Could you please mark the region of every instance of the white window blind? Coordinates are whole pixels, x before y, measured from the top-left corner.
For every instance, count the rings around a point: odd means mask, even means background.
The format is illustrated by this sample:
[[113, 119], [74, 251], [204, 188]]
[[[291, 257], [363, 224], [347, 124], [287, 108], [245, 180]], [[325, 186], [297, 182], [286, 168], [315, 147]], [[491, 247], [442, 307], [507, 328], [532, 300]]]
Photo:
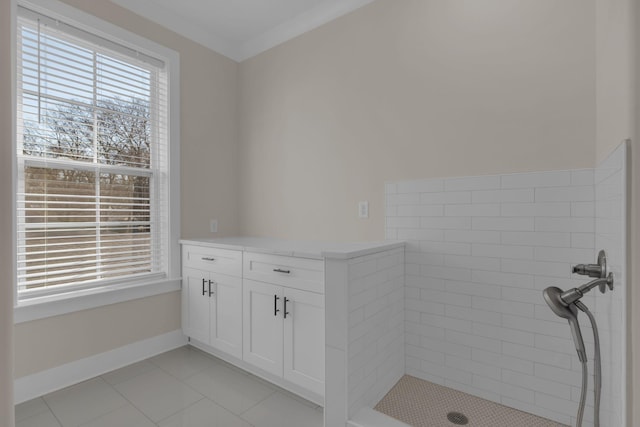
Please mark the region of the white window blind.
[[17, 33], [18, 98], [17, 113], [17, 258], [18, 300], [84, 288], [120, 284], [166, 276], [168, 219], [168, 133], [167, 74], [161, 61], [118, 43], [19, 6]]

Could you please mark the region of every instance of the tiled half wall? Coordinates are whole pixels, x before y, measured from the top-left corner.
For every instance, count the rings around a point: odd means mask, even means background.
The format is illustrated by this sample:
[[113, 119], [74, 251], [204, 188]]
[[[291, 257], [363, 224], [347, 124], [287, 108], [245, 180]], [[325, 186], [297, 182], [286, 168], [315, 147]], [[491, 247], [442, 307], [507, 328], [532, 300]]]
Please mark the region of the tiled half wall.
[[404, 252], [403, 248], [350, 260], [348, 266], [348, 382], [349, 417], [353, 416], [363, 407], [374, 407], [404, 374], [404, 288]]
[[[542, 290], [551, 285], [566, 289], [581, 285], [590, 279], [570, 274], [572, 264], [596, 262], [596, 178], [605, 175], [597, 169], [574, 170], [395, 182], [386, 184], [386, 238], [406, 240], [405, 297], [405, 369], [408, 374], [567, 424], [574, 424], [581, 383], [580, 366], [566, 321], [554, 315], [544, 302]], [[602, 425], [623, 426], [611, 413], [622, 409], [614, 400], [620, 398], [625, 351], [621, 333], [624, 316], [623, 289], [622, 285], [616, 292], [602, 295], [593, 291], [582, 300], [594, 311], [602, 324], [600, 332], [603, 342], [604, 372], [611, 377], [604, 381]], [[600, 215], [616, 215], [624, 211], [623, 198], [599, 196], [608, 203], [599, 208]], [[624, 245], [620, 243], [620, 230], [597, 242], [610, 246], [612, 258], [623, 257]], [[580, 317], [590, 362], [593, 356], [592, 331], [585, 315]], [[625, 163], [618, 158], [609, 165], [607, 176], [616, 176], [615, 167]], [[585, 427], [593, 422], [592, 408], [587, 408]], [[624, 189], [608, 188], [606, 194], [624, 194]], [[625, 180], [612, 178], [607, 183], [619, 187]], [[619, 225], [615, 220], [600, 223]], [[624, 260], [612, 260], [619, 265]]]

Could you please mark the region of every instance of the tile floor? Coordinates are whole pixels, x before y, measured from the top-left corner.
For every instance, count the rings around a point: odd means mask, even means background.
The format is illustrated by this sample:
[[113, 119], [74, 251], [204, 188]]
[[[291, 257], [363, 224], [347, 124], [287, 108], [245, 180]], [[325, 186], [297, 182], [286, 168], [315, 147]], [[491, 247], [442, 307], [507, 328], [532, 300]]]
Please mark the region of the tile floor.
[[186, 346], [131, 365], [16, 406], [16, 427], [297, 427], [323, 427], [323, 412], [322, 408], [228, 364], [193, 347]]
[[562, 424], [483, 399], [411, 376], [405, 374], [376, 406], [376, 410], [412, 426], [417, 427], [432, 427], [455, 426], [447, 417], [448, 413], [455, 412], [463, 414], [466, 418], [466, 427], [567, 427]]

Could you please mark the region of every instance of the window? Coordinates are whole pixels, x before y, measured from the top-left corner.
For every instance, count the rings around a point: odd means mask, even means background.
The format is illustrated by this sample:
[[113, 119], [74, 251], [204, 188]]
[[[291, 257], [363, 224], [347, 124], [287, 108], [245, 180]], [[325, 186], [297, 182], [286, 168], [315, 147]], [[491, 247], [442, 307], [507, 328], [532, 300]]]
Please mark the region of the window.
[[175, 250], [171, 249], [176, 233], [175, 220], [172, 216], [170, 159], [169, 74], [165, 61], [134, 47], [113, 41], [101, 34], [91, 33], [79, 25], [20, 6], [17, 21], [17, 90], [16, 185], [17, 301], [93, 288], [115, 287], [169, 278]]

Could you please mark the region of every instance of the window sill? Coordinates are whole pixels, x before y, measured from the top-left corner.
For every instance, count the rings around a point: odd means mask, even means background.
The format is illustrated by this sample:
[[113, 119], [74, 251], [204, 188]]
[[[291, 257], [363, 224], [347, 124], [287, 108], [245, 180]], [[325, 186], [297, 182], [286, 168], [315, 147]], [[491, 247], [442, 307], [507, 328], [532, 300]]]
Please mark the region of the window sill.
[[104, 306], [127, 301], [176, 291], [181, 288], [181, 279], [164, 279], [160, 281], [138, 283], [128, 286], [108, 287], [74, 292], [67, 294], [39, 298], [18, 303], [14, 310], [14, 323], [17, 324]]

